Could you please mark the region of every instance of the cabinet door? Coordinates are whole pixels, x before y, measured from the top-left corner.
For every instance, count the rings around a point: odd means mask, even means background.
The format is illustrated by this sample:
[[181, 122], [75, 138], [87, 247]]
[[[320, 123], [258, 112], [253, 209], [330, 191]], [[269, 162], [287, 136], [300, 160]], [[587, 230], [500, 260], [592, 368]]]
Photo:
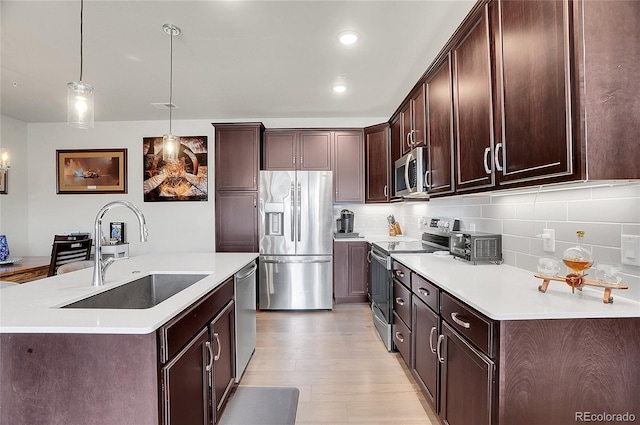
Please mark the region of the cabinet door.
[[294, 170], [296, 162], [296, 148], [298, 139], [296, 131], [277, 131], [271, 132], [267, 131], [264, 135], [263, 150], [264, 157], [263, 162], [263, 170], [280, 171]]
[[453, 116], [451, 68], [450, 54], [445, 59], [429, 77], [426, 84], [427, 88], [428, 143], [429, 147], [429, 168], [427, 180], [428, 192], [434, 194], [443, 194], [453, 192]]
[[411, 102], [408, 100], [401, 110], [400, 115], [400, 121], [402, 138], [401, 149], [401, 155], [408, 153], [412, 148], [411, 129], [412, 131], [411, 106]]
[[436, 411], [438, 413], [437, 395], [439, 368], [439, 364], [436, 352], [436, 345], [439, 333], [438, 330], [438, 316], [427, 305], [414, 295], [412, 303], [412, 340], [413, 359], [412, 368], [413, 374]]
[[209, 329], [213, 354], [212, 389], [213, 393], [212, 400], [215, 406], [214, 423], [217, 423], [230, 392], [235, 382], [235, 304], [232, 299], [227, 305], [213, 320], [209, 325]]
[[333, 246], [333, 270], [334, 292], [334, 298], [337, 303], [346, 302], [348, 291], [349, 267], [348, 254], [349, 250], [348, 245], [349, 243], [345, 241], [334, 241]]
[[367, 298], [368, 270], [367, 264], [368, 250], [368, 243], [364, 242], [356, 242], [334, 241], [334, 296], [337, 303], [362, 302], [366, 302]]
[[298, 152], [299, 160], [297, 169], [311, 171], [331, 171], [332, 147], [332, 133], [329, 131], [300, 131], [299, 136], [299, 145]]
[[341, 202], [364, 203], [364, 143], [362, 131], [340, 131], [335, 133], [334, 164], [333, 170], [334, 178], [335, 202]]
[[411, 139], [414, 146], [426, 146], [427, 142], [425, 106], [426, 104], [424, 84], [420, 84], [419, 88], [415, 91], [410, 100], [411, 106], [411, 110], [412, 134]]
[[209, 374], [206, 369], [209, 362], [209, 340], [207, 328], [200, 331], [172, 360], [161, 369], [162, 403], [163, 425], [210, 425], [211, 417], [209, 393]]
[[495, 176], [493, 169], [493, 146], [494, 142], [493, 125], [493, 103], [492, 99], [488, 5], [479, 11], [462, 40], [452, 51], [454, 67], [454, 106], [456, 125], [456, 162], [456, 190], [461, 191], [494, 186]]
[[257, 125], [238, 126], [226, 124], [228, 125], [215, 125], [216, 130], [215, 147], [215, 185], [217, 190], [257, 190], [259, 165], [259, 154], [261, 134], [261, 127]]
[[257, 192], [250, 192], [228, 191], [230, 192], [216, 191], [216, 252], [258, 252], [258, 243]]
[[383, 124], [364, 129], [365, 141], [365, 171], [366, 175], [365, 184], [365, 203], [371, 203], [388, 202], [390, 198], [390, 168], [391, 164], [389, 136], [389, 124]]
[[471, 346], [446, 324], [442, 323], [442, 341], [441, 352], [443, 356], [441, 390], [440, 400], [441, 404], [440, 416], [444, 423], [450, 425], [491, 425], [493, 416], [494, 376], [495, 365], [490, 359]]
[[496, 45], [497, 75], [499, 79], [500, 113], [502, 122], [501, 139], [496, 145], [496, 169], [501, 172], [499, 178], [501, 185], [569, 175], [573, 173], [572, 156], [572, 140], [569, 76], [568, 1], [499, 1], [498, 6], [498, 35]]

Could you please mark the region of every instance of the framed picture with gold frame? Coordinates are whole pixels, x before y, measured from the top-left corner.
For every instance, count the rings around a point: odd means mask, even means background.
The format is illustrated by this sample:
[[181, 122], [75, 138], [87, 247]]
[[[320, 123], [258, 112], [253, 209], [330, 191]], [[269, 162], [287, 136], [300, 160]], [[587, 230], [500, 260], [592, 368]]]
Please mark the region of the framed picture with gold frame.
[[56, 150], [57, 162], [57, 194], [113, 193], [127, 193], [127, 149], [120, 149], [61, 150]]
[[7, 180], [8, 173], [6, 169], [0, 169], [0, 194], [6, 194], [8, 193], [7, 188], [8, 185]]

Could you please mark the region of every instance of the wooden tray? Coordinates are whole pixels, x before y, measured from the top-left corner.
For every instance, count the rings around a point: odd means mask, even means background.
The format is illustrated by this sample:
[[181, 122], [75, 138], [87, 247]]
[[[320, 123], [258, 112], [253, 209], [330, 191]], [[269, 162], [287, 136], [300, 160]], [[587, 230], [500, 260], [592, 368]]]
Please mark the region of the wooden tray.
[[572, 287], [572, 293], [576, 288], [580, 290], [584, 286], [590, 286], [604, 288], [603, 303], [608, 304], [613, 303], [613, 298], [611, 294], [612, 289], [628, 289], [628, 286], [623, 284], [608, 284], [584, 278], [584, 277], [568, 275], [566, 277], [556, 276], [551, 277], [538, 274], [533, 275], [537, 278], [543, 279], [543, 283], [537, 287], [539, 291], [545, 293], [551, 280], [567, 283]]

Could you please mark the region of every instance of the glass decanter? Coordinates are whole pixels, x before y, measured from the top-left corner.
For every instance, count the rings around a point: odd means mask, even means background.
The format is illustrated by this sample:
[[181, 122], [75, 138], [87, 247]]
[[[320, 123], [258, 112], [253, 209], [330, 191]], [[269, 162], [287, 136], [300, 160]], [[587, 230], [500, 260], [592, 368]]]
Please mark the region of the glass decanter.
[[585, 230], [578, 230], [576, 233], [578, 241], [576, 246], [566, 249], [563, 254], [563, 262], [572, 272], [567, 275], [566, 280], [567, 284], [572, 287], [572, 294], [576, 288], [581, 288], [583, 285], [583, 278], [585, 275], [584, 271], [591, 267], [593, 263], [591, 252], [584, 248], [580, 244], [585, 234]]

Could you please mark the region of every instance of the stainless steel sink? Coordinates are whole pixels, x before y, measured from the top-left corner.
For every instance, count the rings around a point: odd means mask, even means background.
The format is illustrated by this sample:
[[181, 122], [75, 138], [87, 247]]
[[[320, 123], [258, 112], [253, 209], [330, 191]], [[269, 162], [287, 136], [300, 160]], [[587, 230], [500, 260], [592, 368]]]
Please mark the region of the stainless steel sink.
[[147, 309], [155, 306], [197, 282], [208, 276], [207, 274], [151, 274], [139, 278], [126, 284], [117, 287], [62, 307], [63, 308], [104, 309]]

